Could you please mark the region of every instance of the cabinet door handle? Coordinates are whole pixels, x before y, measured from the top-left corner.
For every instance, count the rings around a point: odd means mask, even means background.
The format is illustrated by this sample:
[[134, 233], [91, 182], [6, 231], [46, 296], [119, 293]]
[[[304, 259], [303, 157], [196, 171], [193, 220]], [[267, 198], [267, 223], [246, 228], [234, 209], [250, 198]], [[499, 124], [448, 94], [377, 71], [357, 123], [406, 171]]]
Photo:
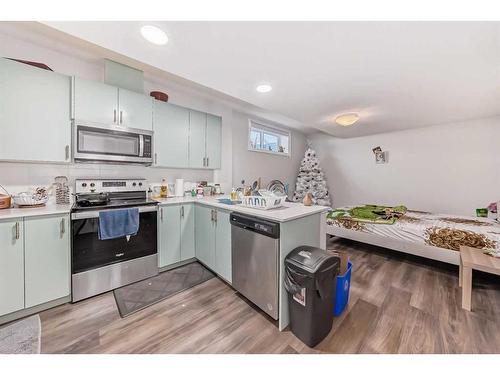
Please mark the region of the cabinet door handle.
[[217, 212], [218, 211], [214, 210], [214, 220], [217, 225]]
[[65, 220], [66, 219], [62, 218], [60, 224], [60, 237], [62, 238], [64, 236], [65, 230]]
[[203, 167], [205, 167], [205, 159], [207, 158], [203, 157]]
[[15, 239], [18, 240], [20, 239], [20, 223], [18, 222], [16, 222], [15, 227]]
[[69, 145], [66, 145], [65, 148], [65, 160], [68, 160], [69, 158], [69, 154], [70, 148], [69, 150]]
[[211, 210], [211, 220], [213, 223], [214, 219], [214, 210]]
[[184, 206], [181, 206], [181, 211], [180, 209], [181, 217], [182, 218], [184, 218]]
[[113, 122], [116, 123], [117, 119], [117, 112], [115, 108], [113, 112], [114, 112], [114, 117]]
[[160, 208], [160, 218], [163, 223], [163, 208]]
[[206, 165], [208, 168], [209, 164], [209, 157], [207, 157], [206, 160]]
[[120, 110], [120, 124], [124, 123], [123, 122], [123, 112], [124, 111]]

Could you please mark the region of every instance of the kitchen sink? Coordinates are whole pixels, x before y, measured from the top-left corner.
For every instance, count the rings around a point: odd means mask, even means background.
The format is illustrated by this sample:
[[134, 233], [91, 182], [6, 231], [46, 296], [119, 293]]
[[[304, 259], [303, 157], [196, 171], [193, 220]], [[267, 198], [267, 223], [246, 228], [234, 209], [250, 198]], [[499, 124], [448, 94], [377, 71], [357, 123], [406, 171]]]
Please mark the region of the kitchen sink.
[[225, 198], [219, 198], [221, 199], [217, 199], [219, 203], [230, 205], [236, 205], [242, 203], [241, 201], [232, 201], [231, 199]]

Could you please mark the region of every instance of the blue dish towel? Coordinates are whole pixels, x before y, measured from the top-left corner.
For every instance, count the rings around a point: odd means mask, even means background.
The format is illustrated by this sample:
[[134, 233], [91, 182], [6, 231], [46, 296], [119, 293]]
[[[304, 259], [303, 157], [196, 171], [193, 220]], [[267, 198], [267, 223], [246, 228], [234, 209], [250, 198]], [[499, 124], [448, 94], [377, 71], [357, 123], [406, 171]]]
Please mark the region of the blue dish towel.
[[99, 240], [103, 240], [119, 238], [132, 235], [136, 235], [139, 229], [139, 208], [130, 208], [128, 209], [120, 209], [104, 211], [99, 212], [99, 221], [98, 230]]

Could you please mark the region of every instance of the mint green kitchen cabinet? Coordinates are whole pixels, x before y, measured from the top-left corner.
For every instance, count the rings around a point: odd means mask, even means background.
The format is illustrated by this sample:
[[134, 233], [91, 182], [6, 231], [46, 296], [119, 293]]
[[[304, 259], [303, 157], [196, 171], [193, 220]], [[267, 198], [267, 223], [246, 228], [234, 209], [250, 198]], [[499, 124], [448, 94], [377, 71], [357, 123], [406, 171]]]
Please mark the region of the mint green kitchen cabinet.
[[210, 169], [218, 169], [221, 165], [222, 120], [220, 117], [198, 111], [190, 110], [190, 122], [189, 145], [189, 165], [191, 168]]
[[189, 126], [190, 113], [189, 109], [160, 101], [154, 101], [154, 152], [155, 156], [153, 165], [162, 167], [185, 168], [189, 167]]
[[153, 98], [139, 93], [109, 85], [98, 81], [90, 81], [75, 77], [73, 80], [73, 110], [72, 117], [80, 121], [99, 124], [106, 124], [148, 130], [152, 130], [153, 124]]
[[222, 136], [222, 121], [221, 117], [215, 116], [207, 113], [206, 130], [206, 167], [212, 169], [219, 169], [221, 166], [221, 152], [222, 144], [221, 146]]
[[24, 258], [23, 235], [23, 224], [22, 219], [17, 219], [0, 221], [0, 316], [20, 310], [24, 308]]
[[159, 223], [158, 227], [159, 241], [159, 268], [165, 267], [187, 259], [195, 257], [194, 244], [195, 239], [194, 226], [194, 215], [193, 204], [183, 204], [181, 205], [167, 205], [159, 207]]
[[215, 272], [228, 282], [232, 283], [231, 244], [231, 234], [230, 213], [225, 211], [218, 210], [216, 211], [215, 240]]
[[101, 82], [86, 80], [75, 77], [73, 81], [73, 118], [83, 121], [100, 124], [109, 124], [118, 125], [119, 118], [118, 99], [118, 88]]
[[194, 204], [185, 204], [181, 206], [181, 230], [180, 228], [181, 236], [181, 260], [185, 260], [190, 259], [195, 257], [195, 215]]
[[197, 259], [210, 269], [215, 270], [215, 222], [214, 218], [215, 210], [209, 207], [199, 205], [195, 205], [195, 251]]
[[229, 212], [199, 205], [195, 206], [196, 215], [195, 218], [196, 258], [209, 268], [228, 282], [232, 281], [231, 272], [232, 274], [231, 251], [231, 226], [229, 218], [230, 216]]
[[29, 217], [24, 219], [24, 239], [25, 247], [24, 251], [25, 263], [25, 307], [27, 308], [70, 295], [70, 248], [69, 215], [63, 215], [36, 217]]
[[6, 59], [0, 57], [0, 160], [55, 162], [70, 162], [71, 129], [70, 102], [71, 78], [67, 76]]
[[131, 128], [141, 129], [150, 131], [153, 130], [153, 98], [139, 93], [120, 88], [118, 90], [119, 103], [118, 122], [120, 126]]
[[207, 114], [200, 111], [190, 110], [189, 131], [189, 167], [202, 169], [206, 167], [206, 126]]
[[159, 237], [160, 241], [159, 250], [159, 267], [164, 267], [178, 262], [181, 260], [180, 251], [181, 246], [180, 223], [180, 207], [176, 204], [171, 206], [159, 206], [159, 213], [160, 217], [159, 224]]

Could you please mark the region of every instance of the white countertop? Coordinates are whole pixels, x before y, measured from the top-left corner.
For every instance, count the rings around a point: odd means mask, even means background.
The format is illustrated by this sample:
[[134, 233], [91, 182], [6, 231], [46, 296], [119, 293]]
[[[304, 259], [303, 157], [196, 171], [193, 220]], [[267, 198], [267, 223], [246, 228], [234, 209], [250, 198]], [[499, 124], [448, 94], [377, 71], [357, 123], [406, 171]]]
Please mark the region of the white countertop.
[[264, 210], [246, 207], [241, 205], [230, 205], [218, 202], [218, 199], [225, 198], [230, 198], [227, 196], [213, 196], [209, 197], [198, 198], [190, 197], [176, 197], [160, 199], [157, 199], [160, 205], [170, 205], [195, 202], [195, 203], [204, 205], [228, 211], [251, 215], [279, 222], [284, 222], [328, 211], [331, 207], [321, 206], [305, 206], [301, 203], [297, 203], [285, 202], [283, 206], [278, 208], [268, 210]]
[[42, 216], [46, 215], [63, 214], [68, 214], [71, 209], [71, 204], [66, 204], [58, 205], [49, 201], [45, 206], [33, 208], [18, 208], [18, 207], [6, 209], [0, 209], [0, 220], [7, 219], [25, 217]]
[[[300, 203], [285, 202], [283, 207], [269, 210], [263, 210], [251, 208], [239, 205], [229, 205], [218, 202], [218, 199], [225, 198], [229, 196], [214, 196], [201, 198], [191, 197], [175, 197], [163, 199], [156, 199], [160, 205], [171, 205], [187, 203], [196, 203], [228, 211], [241, 213], [279, 222], [285, 222], [327, 211], [331, 208], [322, 206], [305, 206]], [[0, 220], [25, 217], [29, 217], [70, 213], [71, 208], [71, 204], [65, 205], [58, 205], [51, 201], [46, 206], [34, 208], [20, 208], [0, 209]]]

